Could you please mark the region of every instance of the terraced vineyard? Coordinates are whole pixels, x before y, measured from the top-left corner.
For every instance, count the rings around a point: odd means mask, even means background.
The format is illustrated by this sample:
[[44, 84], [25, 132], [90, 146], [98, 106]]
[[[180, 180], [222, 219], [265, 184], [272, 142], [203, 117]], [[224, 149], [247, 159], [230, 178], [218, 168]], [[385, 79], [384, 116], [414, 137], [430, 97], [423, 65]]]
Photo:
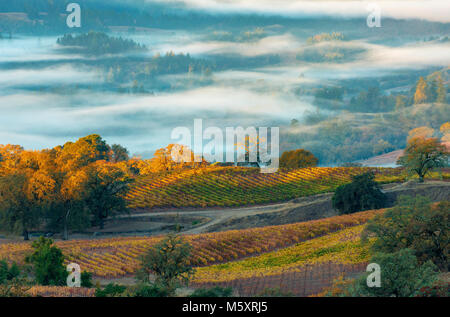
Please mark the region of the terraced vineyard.
[[345, 229], [303, 242], [296, 245], [279, 250], [248, 258], [240, 261], [221, 264], [198, 268], [195, 275], [193, 282], [199, 283], [212, 282], [223, 282], [259, 276], [265, 276], [278, 275], [290, 272], [300, 272], [305, 266], [326, 263], [353, 264], [364, 263], [369, 260], [369, 243], [362, 244], [359, 238], [365, 225], [360, 225], [354, 227]]
[[345, 229], [299, 243], [293, 246], [232, 262], [198, 268], [191, 282], [191, 286], [197, 288], [208, 288], [217, 286], [230, 287], [241, 296], [258, 296], [266, 290], [277, 289], [284, 293], [292, 294], [296, 296], [307, 296], [319, 293], [331, 286], [333, 280], [339, 277], [356, 274], [364, 272], [370, 257], [369, 250], [372, 240], [362, 244], [360, 237], [364, 224]]
[[127, 196], [129, 207], [136, 209], [167, 208], [198, 207], [227, 207], [260, 204], [271, 203], [332, 191], [340, 185], [350, 182], [352, 176], [371, 170], [375, 172], [378, 181], [386, 183], [404, 180], [406, 176], [401, 169], [383, 168], [358, 168], [352, 167], [348, 168], [342, 167], [332, 168], [322, 167], [298, 169], [290, 171], [280, 171], [270, 174], [263, 174], [256, 168], [222, 167], [210, 167], [205, 169], [195, 170], [189, 170], [164, 176], [150, 176], [137, 178]]
[[[350, 215], [339, 216], [307, 222], [276, 226], [193, 235], [186, 235], [187, 241], [192, 244], [194, 248], [190, 263], [195, 266], [204, 266], [238, 260], [249, 256], [253, 256], [283, 248], [348, 228], [364, 224], [366, 221], [385, 210], [376, 210], [357, 213]], [[83, 270], [89, 271], [99, 277], [119, 277], [133, 274], [139, 266], [139, 258], [146, 250], [159, 241], [162, 237], [125, 237], [121, 238], [90, 240], [75, 240], [56, 243], [63, 251], [67, 257], [67, 261], [78, 263]], [[26, 254], [31, 252], [30, 243], [0, 244], [0, 259], [7, 259], [22, 263]]]

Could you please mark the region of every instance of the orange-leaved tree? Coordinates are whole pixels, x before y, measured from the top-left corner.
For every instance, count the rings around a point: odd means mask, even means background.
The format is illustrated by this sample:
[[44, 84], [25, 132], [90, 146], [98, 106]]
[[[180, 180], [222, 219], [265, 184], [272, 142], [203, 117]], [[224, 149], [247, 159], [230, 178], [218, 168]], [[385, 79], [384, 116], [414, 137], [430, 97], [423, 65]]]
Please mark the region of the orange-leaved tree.
[[419, 178], [419, 182], [423, 182], [426, 175], [435, 168], [447, 166], [449, 153], [445, 145], [443, 144], [436, 138], [413, 137], [409, 140], [403, 156], [401, 156], [397, 162], [397, 164], [402, 165], [411, 172], [417, 174]]
[[283, 168], [289, 168], [287, 169], [294, 168], [315, 167], [318, 163], [318, 159], [310, 152], [306, 150], [302, 149], [298, 149], [291, 151], [287, 151], [282, 154], [280, 158], [280, 167]]
[[[131, 174], [126, 164], [109, 162], [112, 150], [100, 136], [95, 134], [81, 138], [75, 142], [70, 142], [52, 149], [39, 151], [27, 151], [19, 146], [8, 145], [0, 147], [0, 228], [7, 231], [16, 232], [22, 231], [26, 240], [30, 229], [42, 229], [44, 223], [48, 230], [54, 231], [63, 230], [67, 240], [69, 227], [76, 229], [85, 228], [93, 224], [102, 226], [105, 219], [111, 214], [126, 210], [124, 193], [130, 180], [127, 174]], [[127, 157], [121, 156], [113, 157], [117, 162]], [[124, 148], [115, 147], [124, 153]]]

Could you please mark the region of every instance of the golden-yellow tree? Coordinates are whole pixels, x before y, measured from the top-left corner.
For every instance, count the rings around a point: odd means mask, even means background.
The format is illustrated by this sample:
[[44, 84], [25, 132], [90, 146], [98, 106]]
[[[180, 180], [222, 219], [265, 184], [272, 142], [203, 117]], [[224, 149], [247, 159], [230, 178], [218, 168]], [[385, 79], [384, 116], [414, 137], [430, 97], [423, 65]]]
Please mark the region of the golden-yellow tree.
[[447, 122], [443, 124], [442, 125], [440, 128], [440, 132], [443, 134], [442, 139], [443, 142], [450, 142], [450, 122]]
[[408, 136], [408, 140], [416, 137], [427, 138], [428, 138], [432, 137], [434, 133], [434, 129], [426, 126], [422, 126], [422, 127], [415, 128], [409, 131]]
[[280, 158], [280, 168], [297, 168], [312, 167], [317, 166], [318, 160], [312, 153], [306, 150], [302, 149], [299, 149], [291, 151], [287, 151], [282, 154]]
[[416, 89], [414, 96], [414, 103], [417, 104], [423, 103], [427, 101], [427, 97], [426, 93], [427, 89], [427, 84], [424, 78], [422, 77], [421, 76], [417, 84]]
[[45, 223], [46, 227], [52, 230], [64, 229], [64, 238], [68, 237], [69, 226], [80, 228], [89, 226], [93, 223], [103, 225], [104, 220], [111, 214], [126, 211], [124, 193], [127, 189], [130, 173], [128, 167], [124, 162], [114, 163], [108, 162], [112, 150], [100, 136], [94, 134], [49, 150], [35, 151], [27, 151], [19, 146], [12, 145], [0, 146], [0, 226], [4, 229], [16, 232], [22, 231], [27, 240], [29, 230], [33, 228], [40, 228], [41, 224]]

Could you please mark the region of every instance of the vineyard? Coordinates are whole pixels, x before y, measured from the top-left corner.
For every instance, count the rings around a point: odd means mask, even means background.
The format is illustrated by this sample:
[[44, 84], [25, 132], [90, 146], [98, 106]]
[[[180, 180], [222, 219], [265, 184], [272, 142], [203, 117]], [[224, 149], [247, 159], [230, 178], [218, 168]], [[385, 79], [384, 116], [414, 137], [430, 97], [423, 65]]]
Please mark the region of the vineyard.
[[204, 169], [190, 170], [165, 175], [138, 177], [132, 186], [127, 196], [129, 207], [135, 209], [201, 207], [226, 207], [261, 204], [278, 202], [300, 197], [334, 191], [338, 186], [350, 182], [352, 176], [368, 171], [374, 171], [377, 181], [384, 183], [403, 181], [407, 176], [401, 168], [375, 168], [343, 167], [331, 168], [325, 167], [305, 168], [268, 174], [260, 173], [258, 168], [224, 167], [209, 167]]
[[212, 282], [224, 282], [239, 279], [246, 279], [254, 277], [263, 276], [281, 275], [288, 272], [301, 272], [305, 266], [325, 263], [356, 264], [367, 262], [369, 258], [368, 250], [371, 243], [361, 243], [360, 238], [364, 225], [360, 225], [306, 241], [290, 247], [237, 261], [233, 262], [198, 268], [195, 275], [193, 282], [199, 283]]
[[369, 253], [370, 241], [362, 243], [360, 238], [364, 225], [360, 225], [306, 241], [290, 247], [237, 261], [221, 264], [198, 268], [192, 281], [191, 286], [199, 288], [207, 288], [217, 286], [230, 287], [241, 296], [257, 296], [266, 290], [274, 289], [289, 294], [300, 296], [307, 296], [319, 293], [325, 288], [330, 287], [333, 280], [341, 276], [364, 272], [366, 266], [369, 259]]
[[[313, 239], [335, 232], [347, 232], [341, 230], [354, 227], [358, 231], [359, 226], [385, 210], [374, 210], [300, 223], [276, 226], [191, 235], [185, 235], [186, 240], [193, 245], [193, 253], [190, 260], [192, 265], [200, 267], [237, 260], [288, 247], [304, 241], [324, 241]], [[139, 257], [149, 248], [159, 241], [163, 237], [124, 237], [118, 238], [91, 240], [77, 240], [57, 242], [57, 246], [62, 249], [67, 258], [67, 262], [74, 262], [79, 264], [84, 271], [89, 271], [98, 277], [111, 278], [132, 275], [139, 266]], [[25, 255], [31, 252], [31, 247], [29, 243], [0, 244], [0, 258], [23, 263]], [[205, 275], [201, 272], [213, 272], [200, 270], [199, 278]], [[202, 282], [208, 280], [203, 278]]]
[[237, 296], [273, 296], [272, 290], [284, 295], [305, 297], [303, 296], [323, 296], [324, 290], [329, 289], [332, 285], [333, 281], [339, 278], [356, 276], [366, 271], [367, 263], [346, 264], [331, 262], [323, 262], [325, 263], [307, 264], [295, 271], [289, 271], [274, 275], [267, 275], [255, 276], [248, 278], [241, 278], [219, 282], [215, 282], [191, 283], [191, 286], [197, 288], [209, 288], [218, 286], [223, 287], [231, 287]]
[[72, 287], [50, 286], [34, 286], [27, 290], [26, 294], [32, 297], [94, 297], [95, 289], [91, 288], [78, 288]]
[[[235, 295], [244, 296], [253, 296], [270, 295], [269, 290], [278, 290], [284, 294], [299, 296], [307, 296], [316, 295], [322, 293], [330, 287], [334, 279], [351, 276], [362, 273], [366, 270], [367, 263], [349, 264], [343, 264], [331, 262], [310, 265], [306, 264], [300, 269], [295, 271], [285, 272], [278, 275], [258, 276], [247, 278], [236, 279], [223, 282], [190, 283], [192, 288], [209, 288], [217, 286], [226, 287], [231, 287]], [[28, 295], [34, 297], [95, 297], [95, 289], [89, 288], [79, 288], [56, 286], [34, 286], [25, 292]]]

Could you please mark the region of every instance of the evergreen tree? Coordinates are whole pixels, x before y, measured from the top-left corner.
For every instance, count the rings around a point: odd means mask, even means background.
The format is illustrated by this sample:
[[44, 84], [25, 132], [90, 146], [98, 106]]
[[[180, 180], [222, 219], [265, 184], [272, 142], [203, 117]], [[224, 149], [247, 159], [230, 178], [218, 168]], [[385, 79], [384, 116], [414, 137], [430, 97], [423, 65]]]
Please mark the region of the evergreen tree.
[[26, 258], [27, 262], [32, 264], [35, 277], [37, 283], [43, 285], [53, 285], [60, 286], [65, 285], [68, 274], [64, 265], [64, 256], [61, 250], [55, 246], [53, 246], [53, 240], [42, 237], [32, 244], [34, 251], [31, 255]]
[[445, 103], [446, 99], [446, 95], [447, 93], [446, 88], [444, 84], [441, 76], [439, 74], [437, 81], [437, 85], [436, 102], [441, 103]]
[[437, 100], [437, 96], [438, 84], [435, 78], [434, 78], [430, 80], [427, 86], [427, 101], [430, 102], [434, 102]]

